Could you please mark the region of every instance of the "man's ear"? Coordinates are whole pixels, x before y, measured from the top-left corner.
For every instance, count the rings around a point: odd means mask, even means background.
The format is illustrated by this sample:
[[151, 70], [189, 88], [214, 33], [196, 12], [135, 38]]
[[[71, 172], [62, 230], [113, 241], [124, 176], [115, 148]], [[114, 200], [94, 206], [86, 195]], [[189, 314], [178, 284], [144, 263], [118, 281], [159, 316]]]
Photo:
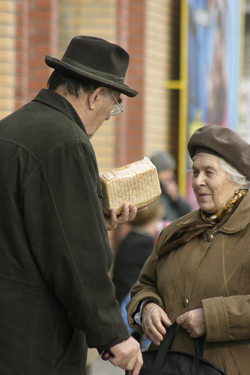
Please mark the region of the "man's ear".
[[99, 101], [105, 94], [107, 88], [103, 87], [99, 87], [94, 91], [89, 92], [88, 97], [88, 101], [89, 107], [90, 109], [94, 109], [99, 102]]

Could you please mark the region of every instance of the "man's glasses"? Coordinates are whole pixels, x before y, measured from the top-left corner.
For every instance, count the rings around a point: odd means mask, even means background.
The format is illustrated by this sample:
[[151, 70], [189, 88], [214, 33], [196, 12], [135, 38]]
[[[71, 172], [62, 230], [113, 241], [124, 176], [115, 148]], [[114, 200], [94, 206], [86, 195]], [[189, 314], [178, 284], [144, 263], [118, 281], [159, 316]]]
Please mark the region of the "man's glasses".
[[110, 116], [114, 116], [122, 112], [123, 112], [124, 108], [121, 104], [119, 104], [116, 98], [111, 90], [110, 91], [112, 96], [116, 104], [115, 103], [110, 113]]

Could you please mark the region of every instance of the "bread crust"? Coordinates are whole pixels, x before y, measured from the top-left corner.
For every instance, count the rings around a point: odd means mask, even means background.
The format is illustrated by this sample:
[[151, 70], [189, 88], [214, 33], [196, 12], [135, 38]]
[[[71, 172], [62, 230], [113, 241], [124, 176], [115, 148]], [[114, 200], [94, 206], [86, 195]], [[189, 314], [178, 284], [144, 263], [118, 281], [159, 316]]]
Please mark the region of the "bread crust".
[[134, 203], [138, 209], [149, 205], [157, 200], [161, 194], [161, 190], [158, 175], [156, 168], [149, 158], [145, 157], [141, 160], [115, 169], [100, 173], [100, 180], [102, 185], [103, 195], [103, 207], [105, 212], [108, 214], [113, 207], [117, 215], [121, 214], [124, 202], [129, 204]]

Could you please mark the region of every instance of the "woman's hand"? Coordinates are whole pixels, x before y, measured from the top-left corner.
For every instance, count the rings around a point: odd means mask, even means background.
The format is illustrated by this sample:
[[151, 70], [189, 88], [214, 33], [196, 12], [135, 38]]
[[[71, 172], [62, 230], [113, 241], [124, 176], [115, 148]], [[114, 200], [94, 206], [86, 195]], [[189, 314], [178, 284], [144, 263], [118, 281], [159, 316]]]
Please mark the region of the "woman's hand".
[[164, 326], [168, 327], [172, 324], [167, 315], [162, 308], [155, 303], [151, 303], [146, 304], [142, 311], [142, 328], [144, 332], [148, 339], [150, 339], [154, 344], [159, 345], [163, 339], [163, 337], [166, 333], [166, 330]]
[[195, 338], [203, 336], [206, 332], [206, 325], [204, 312], [203, 308], [197, 308], [199, 309], [191, 310], [179, 316], [176, 320], [177, 324], [179, 325], [189, 333], [190, 337]]

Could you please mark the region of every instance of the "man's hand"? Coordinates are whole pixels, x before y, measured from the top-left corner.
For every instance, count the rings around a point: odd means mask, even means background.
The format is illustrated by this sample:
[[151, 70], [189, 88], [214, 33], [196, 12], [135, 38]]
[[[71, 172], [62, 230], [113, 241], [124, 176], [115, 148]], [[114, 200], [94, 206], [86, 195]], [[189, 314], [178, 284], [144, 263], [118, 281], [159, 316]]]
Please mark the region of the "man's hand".
[[115, 366], [125, 370], [132, 375], [138, 375], [143, 363], [142, 356], [139, 343], [133, 338], [131, 336], [130, 338], [112, 347], [111, 347], [110, 351], [113, 355], [108, 360]]
[[142, 311], [142, 328], [145, 334], [154, 344], [159, 345], [163, 339], [163, 337], [166, 333], [165, 325], [167, 328], [172, 324], [167, 315], [162, 308], [155, 303], [151, 302], [145, 305]]
[[206, 332], [206, 325], [204, 312], [203, 308], [197, 308], [199, 309], [191, 310], [179, 316], [176, 320], [177, 324], [179, 325], [189, 333], [190, 337], [195, 338], [203, 336]]
[[124, 203], [122, 212], [118, 217], [116, 214], [114, 209], [110, 209], [112, 210], [108, 216], [104, 211], [104, 216], [106, 227], [108, 231], [114, 229], [119, 225], [123, 224], [127, 222], [133, 221], [137, 213], [137, 212], [142, 211], [147, 209], [147, 207], [137, 210], [136, 206], [133, 204], [128, 205], [127, 203]]

